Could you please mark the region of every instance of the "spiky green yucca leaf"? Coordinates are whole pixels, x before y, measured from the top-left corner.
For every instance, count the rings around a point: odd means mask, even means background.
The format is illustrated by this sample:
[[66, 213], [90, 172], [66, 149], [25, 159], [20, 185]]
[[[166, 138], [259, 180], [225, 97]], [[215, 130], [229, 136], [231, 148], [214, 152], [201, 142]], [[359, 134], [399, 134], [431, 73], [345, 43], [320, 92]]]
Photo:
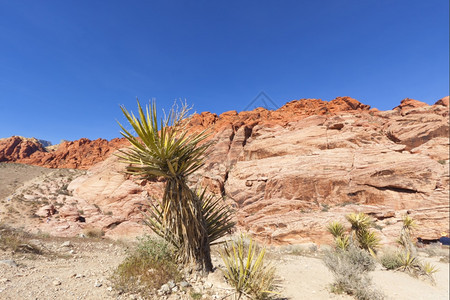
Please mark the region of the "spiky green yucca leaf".
[[380, 240], [375, 232], [367, 230], [361, 230], [356, 233], [356, 234], [359, 245], [362, 249], [374, 252], [379, 246], [380, 244]]
[[254, 244], [250, 237], [248, 247], [245, 244], [244, 236], [240, 235], [237, 241], [233, 241], [224, 248], [221, 254], [225, 267], [224, 274], [229, 284], [235, 288], [239, 300], [243, 294], [254, 299], [264, 299], [270, 294], [276, 293], [272, 289], [274, 288], [275, 276], [275, 268], [271, 265], [264, 264], [265, 248], [259, 250]]
[[184, 105], [178, 113], [173, 107], [166, 119], [161, 121], [161, 126], [158, 125], [155, 102], [151, 107], [146, 107], [146, 114], [138, 101], [138, 117], [127, 111], [125, 107], [121, 107], [123, 113], [138, 136], [136, 137], [119, 123], [122, 130], [121, 134], [130, 142], [133, 147], [126, 151], [121, 151], [123, 162], [131, 164], [127, 171], [132, 174], [148, 177], [164, 177], [168, 178], [185, 177], [191, 174], [200, 168], [204, 162], [204, 155], [211, 143], [204, 142], [208, 135], [207, 130], [194, 134], [188, 134], [186, 126], [186, 122], [182, 123], [186, 117], [189, 109]]
[[346, 216], [346, 218], [349, 222], [351, 225], [353, 230], [357, 231], [363, 229], [367, 229], [371, 227], [373, 223], [373, 221], [369, 216], [364, 213], [360, 212], [361, 213], [352, 213]]
[[235, 224], [232, 219], [233, 218], [233, 214], [231, 209], [223, 203], [223, 198], [212, 195], [206, 195], [206, 189], [205, 189], [197, 194], [202, 204], [202, 211], [205, 219], [210, 245], [218, 244], [217, 240], [224, 236], [231, 231]]
[[400, 269], [402, 269], [402, 271], [407, 271], [411, 273], [414, 273], [418, 267], [418, 261], [417, 257], [412, 255], [411, 252], [407, 251], [403, 252], [401, 252], [399, 256], [401, 264]]
[[402, 218], [403, 228], [411, 232], [413, 229], [417, 227], [417, 225], [414, 219], [411, 217], [407, 215], [404, 215]]
[[433, 266], [430, 262], [426, 262], [422, 264], [421, 265], [421, 269], [424, 274], [425, 275], [430, 276], [435, 273], [439, 271], [439, 270], [434, 264]]
[[[202, 204], [202, 213], [205, 219], [207, 230], [209, 243], [212, 245], [218, 244], [217, 240], [219, 239], [231, 231], [235, 224], [232, 220], [233, 215], [231, 209], [223, 203], [223, 198], [206, 194], [206, 188], [202, 191], [197, 192], [197, 196]], [[178, 240], [171, 231], [165, 230], [163, 222], [163, 211], [161, 202], [156, 202], [156, 204], [150, 203], [150, 208], [148, 213], [143, 213], [145, 217], [144, 220], [149, 227], [157, 234], [167, 240], [178, 249], [180, 245]]]
[[345, 235], [343, 235], [335, 238], [335, 244], [337, 248], [343, 250], [347, 250], [350, 244], [349, 236]]
[[336, 221], [332, 221], [327, 227], [327, 230], [332, 234], [334, 238], [342, 237], [345, 233], [345, 229], [341, 222]]

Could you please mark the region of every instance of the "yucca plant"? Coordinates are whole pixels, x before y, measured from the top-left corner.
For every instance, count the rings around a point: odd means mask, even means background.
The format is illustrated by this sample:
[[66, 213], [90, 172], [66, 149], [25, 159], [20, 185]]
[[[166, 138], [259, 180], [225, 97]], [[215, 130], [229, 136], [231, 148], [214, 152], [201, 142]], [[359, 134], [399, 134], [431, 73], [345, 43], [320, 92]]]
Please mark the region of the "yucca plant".
[[422, 263], [420, 267], [422, 274], [428, 276], [432, 279], [433, 279], [432, 274], [433, 274], [439, 271], [439, 270], [436, 266], [431, 264], [432, 263], [426, 262], [424, 263]]
[[353, 232], [354, 231], [358, 231], [367, 229], [371, 227], [373, 223], [373, 221], [369, 216], [362, 212], [358, 213], [352, 213], [346, 216], [347, 222], [348, 220], [352, 227]]
[[350, 245], [350, 241], [349, 236], [345, 235], [341, 236], [339, 236], [335, 238], [335, 244], [337, 248], [343, 250], [347, 250]]
[[345, 229], [341, 222], [335, 221], [332, 222], [327, 225], [327, 230], [332, 234], [334, 238], [343, 237], [341, 236], [345, 235]]
[[344, 227], [341, 222], [336, 221], [332, 221], [334, 222], [329, 223], [327, 227], [327, 230], [333, 235], [335, 242], [335, 244], [337, 248], [342, 250], [346, 250], [350, 244], [350, 240], [349, 237], [346, 232]]
[[247, 246], [243, 235], [240, 235], [238, 239], [227, 244], [221, 252], [221, 256], [225, 265], [224, 275], [230, 285], [234, 287], [236, 291], [237, 299], [239, 299], [244, 295], [253, 299], [265, 299], [271, 294], [276, 293], [273, 291], [275, 280], [275, 268], [271, 265], [264, 264], [265, 248], [259, 249], [250, 237]]
[[379, 246], [380, 240], [375, 232], [369, 230], [372, 225], [373, 227], [373, 222], [372, 218], [364, 213], [360, 212], [361, 213], [352, 213], [346, 216], [346, 218], [349, 222], [351, 224], [352, 238], [357, 243], [359, 247], [370, 252], [370, 253], [374, 255], [376, 250]]
[[160, 123], [157, 117], [157, 111], [155, 102], [146, 107], [145, 113], [138, 100], [138, 115], [129, 112], [125, 107], [121, 107], [123, 113], [137, 135], [136, 137], [119, 123], [122, 130], [121, 134], [130, 142], [131, 148], [122, 152], [120, 156], [123, 162], [128, 164], [127, 173], [134, 175], [139, 175], [145, 178], [166, 178], [165, 189], [159, 207], [153, 214], [158, 218], [159, 225], [155, 228], [157, 233], [176, 246], [184, 262], [195, 262], [206, 272], [212, 271], [212, 266], [210, 252], [210, 245], [205, 216], [203, 212], [203, 203], [196, 193], [187, 186], [187, 177], [203, 166], [204, 162], [204, 156], [211, 144], [205, 141], [209, 134], [205, 131], [189, 134], [185, 122], [189, 109], [184, 104], [179, 111], [174, 106]]
[[380, 240], [375, 232], [367, 230], [360, 230], [357, 234], [357, 238], [359, 245], [361, 248], [370, 252], [375, 251], [378, 247], [380, 243]]
[[400, 236], [398, 240], [399, 244], [405, 248], [405, 250], [411, 252], [411, 254], [415, 256], [417, 253], [417, 251], [412, 241], [412, 237], [411, 236], [413, 231], [417, 226], [415, 220], [411, 217], [407, 215], [402, 216], [402, 221], [403, 223], [402, 228], [400, 232]]
[[420, 263], [417, 257], [413, 255], [412, 255], [410, 251], [405, 251], [400, 253], [399, 257], [401, 265], [399, 268], [399, 270], [408, 272], [416, 276], [420, 270]]
[[412, 231], [415, 227], [416, 229], [417, 225], [414, 219], [411, 217], [407, 215], [404, 215], [402, 218], [403, 228], [405, 228], [405, 230]]

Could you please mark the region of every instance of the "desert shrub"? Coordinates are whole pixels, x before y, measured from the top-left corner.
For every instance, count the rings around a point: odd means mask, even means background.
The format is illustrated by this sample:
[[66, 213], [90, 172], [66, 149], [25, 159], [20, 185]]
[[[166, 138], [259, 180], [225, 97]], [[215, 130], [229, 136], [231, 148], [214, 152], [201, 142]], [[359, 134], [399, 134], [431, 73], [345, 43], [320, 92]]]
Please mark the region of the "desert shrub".
[[155, 289], [159, 288], [164, 284], [171, 280], [177, 281], [181, 279], [173, 253], [173, 250], [168, 243], [161, 239], [157, 239], [149, 237], [141, 238], [136, 247], [116, 269], [111, 277], [111, 281], [116, 289], [126, 292], [133, 293], [138, 293], [145, 297], [149, 297]]
[[265, 299], [274, 294], [275, 282], [275, 269], [271, 264], [264, 264], [265, 248], [257, 247], [250, 237], [247, 245], [245, 237], [241, 235], [237, 240], [226, 244], [221, 254], [224, 263], [226, 268], [223, 270], [225, 277], [230, 285], [234, 287], [239, 300], [244, 295], [251, 297], [253, 299]]
[[446, 263], [450, 263], [450, 256], [448, 255], [444, 256], [443, 256], [438, 260], [441, 262]]
[[428, 245], [425, 247], [421, 249], [421, 250], [429, 255], [429, 256], [434, 257], [439, 257], [437, 256], [446, 257], [447, 257], [448, 260], [449, 252], [449, 248], [442, 248], [440, 243], [433, 243], [429, 245]]
[[83, 232], [86, 237], [93, 238], [99, 238], [103, 237], [105, 233], [104, 232], [102, 229], [98, 228], [89, 228], [91, 227], [83, 229]]
[[0, 250], [10, 250], [14, 252], [25, 253], [39, 254], [43, 254], [43, 250], [36, 245], [30, 242], [32, 236], [25, 232], [21, 230], [12, 228], [4, 224], [0, 223]]
[[378, 258], [383, 267], [384, 267], [389, 270], [395, 270], [401, 267], [402, 263], [400, 256], [400, 252], [399, 251], [389, 250], [385, 250], [382, 254], [378, 256]]
[[351, 244], [346, 250], [337, 249], [333, 251], [328, 251], [324, 253], [323, 260], [325, 265], [332, 273], [334, 278], [334, 282], [332, 286], [332, 291], [336, 293], [345, 293], [353, 296], [357, 299], [363, 300], [376, 299], [382, 299], [383, 295], [372, 287], [371, 279], [367, 273], [375, 269], [375, 262], [372, 256], [367, 252]]
[[288, 253], [292, 255], [305, 256], [314, 256], [317, 252], [318, 250], [317, 245], [313, 244], [309, 244], [311, 245], [305, 244], [307, 245], [290, 245], [288, 252]]
[[56, 192], [57, 194], [66, 195], [70, 196], [72, 194], [68, 191], [67, 187], [68, 189], [68, 184], [63, 184]]
[[421, 262], [417, 254], [417, 250], [412, 241], [411, 236], [413, 231], [417, 226], [417, 225], [413, 218], [405, 214], [402, 219], [403, 224], [398, 241], [401, 247], [398, 253], [397, 257], [398, 261], [396, 261], [399, 265], [395, 270], [403, 271], [415, 277], [424, 277], [430, 280], [434, 283], [433, 274], [439, 270], [435, 266], [427, 262], [425, 263]]

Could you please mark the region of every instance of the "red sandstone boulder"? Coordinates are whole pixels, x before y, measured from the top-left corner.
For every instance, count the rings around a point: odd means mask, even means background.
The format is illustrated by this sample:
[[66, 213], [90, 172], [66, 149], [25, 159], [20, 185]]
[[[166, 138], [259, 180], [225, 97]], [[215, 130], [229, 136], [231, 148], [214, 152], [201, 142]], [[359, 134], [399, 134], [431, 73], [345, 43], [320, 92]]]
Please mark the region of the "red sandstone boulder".
[[402, 100], [400, 105], [394, 108], [402, 111], [407, 111], [411, 109], [428, 106], [428, 104], [420, 101], [408, 98], [406, 98]]
[[434, 105], [440, 105], [444, 106], [449, 107], [449, 96], [447, 96], [437, 101]]

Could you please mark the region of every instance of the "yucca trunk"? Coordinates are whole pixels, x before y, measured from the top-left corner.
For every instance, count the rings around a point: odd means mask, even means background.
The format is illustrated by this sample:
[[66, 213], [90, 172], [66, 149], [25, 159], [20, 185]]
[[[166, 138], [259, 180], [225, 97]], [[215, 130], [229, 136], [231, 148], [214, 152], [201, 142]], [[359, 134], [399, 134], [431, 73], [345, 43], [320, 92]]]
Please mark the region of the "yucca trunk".
[[211, 262], [210, 249], [205, 219], [202, 212], [202, 205], [201, 201], [197, 196], [186, 184], [184, 178], [172, 178], [167, 181], [162, 202], [162, 208], [164, 211], [162, 223], [166, 230], [169, 231], [168, 236], [175, 237], [175, 244], [179, 245], [181, 252], [185, 256], [181, 258], [186, 262], [194, 262], [206, 272], [211, 272], [213, 267]]

